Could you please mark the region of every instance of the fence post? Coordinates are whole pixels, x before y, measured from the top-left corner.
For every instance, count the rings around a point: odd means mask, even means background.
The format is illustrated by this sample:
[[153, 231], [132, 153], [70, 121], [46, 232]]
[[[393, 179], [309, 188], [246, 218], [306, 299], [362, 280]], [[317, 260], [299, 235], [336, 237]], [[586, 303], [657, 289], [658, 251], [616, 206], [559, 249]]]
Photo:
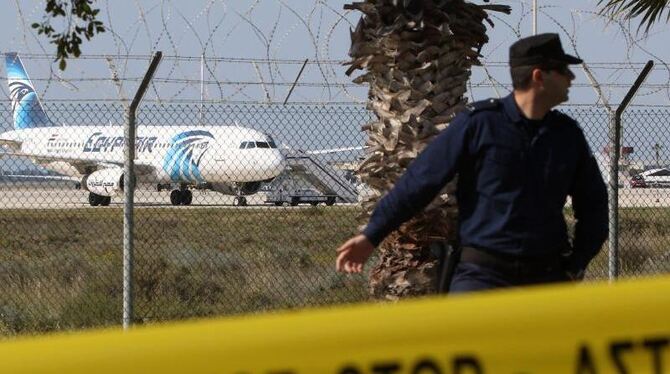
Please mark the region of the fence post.
[[135, 149], [135, 130], [136, 110], [145, 92], [162, 57], [162, 52], [156, 52], [148, 69], [136, 93], [134, 98], [126, 112], [126, 119], [124, 129], [124, 207], [123, 252], [123, 328], [128, 329], [132, 323], [133, 315], [133, 260], [134, 202], [135, 176], [134, 171]]
[[282, 105], [286, 105], [291, 95], [300, 77], [303, 72], [305, 67], [308, 62], [308, 59], [305, 59], [305, 60], [294, 81], [291, 87], [290, 88], [288, 93]]
[[621, 119], [623, 113], [652, 69], [653, 65], [653, 61], [649, 60], [636, 80], [614, 113], [610, 112], [610, 127], [609, 136], [610, 140], [609, 153], [610, 157], [609, 180], [608, 188], [609, 196], [609, 269], [608, 274], [610, 283], [618, 277], [619, 268], [618, 215], [618, 179], [620, 151]]
[[614, 281], [618, 276], [618, 264], [619, 260], [618, 251], [618, 183], [620, 139], [620, 117], [617, 111], [608, 110], [609, 118], [609, 157], [608, 200], [608, 212], [609, 234], [608, 242], [609, 246], [608, 267], [608, 278], [610, 282]]

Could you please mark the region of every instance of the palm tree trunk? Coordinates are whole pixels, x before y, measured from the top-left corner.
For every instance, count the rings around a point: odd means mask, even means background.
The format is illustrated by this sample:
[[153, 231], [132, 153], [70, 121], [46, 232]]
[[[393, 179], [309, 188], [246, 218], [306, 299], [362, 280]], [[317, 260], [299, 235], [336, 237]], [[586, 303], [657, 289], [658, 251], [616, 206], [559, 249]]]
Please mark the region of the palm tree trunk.
[[[368, 0], [344, 6], [364, 13], [351, 35], [352, 43], [349, 53], [352, 59], [347, 75], [358, 69], [366, 71], [353, 82], [370, 84], [368, 108], [375, 113], [377, 120], [368, 123], [364, 128], [368, 135], [366, 157], [357, 170], [358, 175], [371, 191], [363, 200], [362, 220], [367, 220], [382, 195], [389, 190], [408, 165], [436, 134], [447, 127], [449, 122], [466, 104], [465, 92], [472, 65], [479, 64], [479, 52], [488, 39], [484, 22], [489, 20], [486, 10], [509, 12], [509, 7], [498, 5], [476, 5], [460, 0]], [[423, 213], [403, 225], [380, 245], [380, 261], [371, 272], [370, 283], [371, 292], [375, 297], [390, 299], [428, 294], [436, 291], [438, 258], [430, 252], [429, 245], [435, 241], [455, 241], [457, 233], [457, 204], [455, 200], [455, 182], [451, 182]]]

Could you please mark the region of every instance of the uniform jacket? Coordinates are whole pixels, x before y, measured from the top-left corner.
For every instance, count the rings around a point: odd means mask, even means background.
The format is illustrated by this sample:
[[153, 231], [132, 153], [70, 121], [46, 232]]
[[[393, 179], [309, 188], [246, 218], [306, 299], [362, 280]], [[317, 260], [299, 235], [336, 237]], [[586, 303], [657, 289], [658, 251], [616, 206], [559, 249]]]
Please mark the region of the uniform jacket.
[[[569, 267], [573, 270], [583, 270], [602, 246], [608, 231], [606, 188], [594, 157], [577, 122], [556, 110], [550, 111], [542, 120], [532, 121], [523, 118], [511, 94], [500, 100], [493, 99], [475, 103], [455, 117], [447, 128], [437, 136], [414, 161], [388, 194], [381, 199], [363, 233], [376, 246], [387, 235], [424, 208], [457, 173], [457, 195], [459, 210], [459, 231], [461, 244], [520, 258], [554, 255], [572, 246], [573, 252]], [[574, 238], [570, 243], [564, 216], [564, 208], [568, 195], [572, 200], [572, 207], [576, 223]]]

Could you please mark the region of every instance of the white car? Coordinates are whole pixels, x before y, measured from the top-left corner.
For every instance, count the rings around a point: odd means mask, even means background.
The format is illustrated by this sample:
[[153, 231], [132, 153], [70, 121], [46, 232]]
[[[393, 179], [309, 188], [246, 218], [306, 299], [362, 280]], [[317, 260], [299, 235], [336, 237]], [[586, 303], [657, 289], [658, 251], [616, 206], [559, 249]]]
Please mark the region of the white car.
[[658, 168], [656, 169], [651, 169], [643, 172], [639, 174], [642, 178], [644, 180], [644, 184], [648, 187], [670, 187], [670, 169], [664, 168]]

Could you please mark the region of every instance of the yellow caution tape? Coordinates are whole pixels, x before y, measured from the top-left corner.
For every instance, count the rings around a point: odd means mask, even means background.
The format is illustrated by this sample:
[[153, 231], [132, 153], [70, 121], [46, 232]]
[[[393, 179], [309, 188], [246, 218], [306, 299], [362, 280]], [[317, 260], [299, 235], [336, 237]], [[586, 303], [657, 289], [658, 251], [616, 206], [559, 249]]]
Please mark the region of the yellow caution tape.
[[126, 332], [113, 330], [7, 341], [0, 344], [0, 373], [193, 373], [274, 374], [327, 373], [347, 374], [370, 373], [388, 374], [403, 373], [427, 374], [532, 373], [670, 373], [670, 277], [623, 282], [615, 284], [555, 286], [409, 301], [393, 304], [357, 306], [139, 328]]

